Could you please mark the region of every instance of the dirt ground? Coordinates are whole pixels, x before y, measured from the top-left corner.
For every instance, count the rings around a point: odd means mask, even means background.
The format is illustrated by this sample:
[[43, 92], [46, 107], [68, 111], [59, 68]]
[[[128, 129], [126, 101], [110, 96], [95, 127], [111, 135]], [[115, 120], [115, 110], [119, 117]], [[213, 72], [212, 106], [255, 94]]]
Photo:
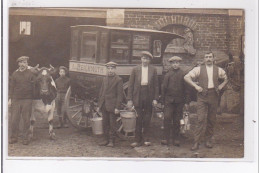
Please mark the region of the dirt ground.
[[[191, 116], [191, 130], [182, 136], [180, 148], [172, 145], [168, 146], [163, 146], [160, 144], [160, 140], [162, 133], [161, 125], [162, 120], [158, 118], [153, 118], [151, 124], [152, 128], [151, 138], [152, 146], [148, 147], [142, 146], [134, 149], [129, 146], [133, 140], [133, 136], [126, 139], [118, 138], [116, 140], [116, 145], [114, 148], [102, 147], [97, 144], [102, 140], [102, 136], [93, 135], [91, 129], [80, 131], [70, 125], [70, 128], [55, 129], [57, 140], [50, 140], [48, 136], [48, 126], [46, 118], [38, 117], [38, 119], [34, 133], [34, 138], [29, 145], [23, 145], [21, 140], [15, 144], [9, 144], [8, 151], [8, 156], [29, 157], [113, 157], [136, 158], [192, 158], [196, 157], [201, 158], [242, 158], [244, 155], [244, 134], [243, 117], [237, 114], [229, 114], [223, 113], [222, 115], [218, 115], [214, 138], [214, 148], [210, 149], [206, 148], [203, 143], [200, 145], [200, 149], [195, 152], [190, 151], [192, 143], [192, 132], [194, 128], [194, 122], [196, 119], [196, 115]], [[57, 124], [58, 118], [55, 115], [55, 127]]]

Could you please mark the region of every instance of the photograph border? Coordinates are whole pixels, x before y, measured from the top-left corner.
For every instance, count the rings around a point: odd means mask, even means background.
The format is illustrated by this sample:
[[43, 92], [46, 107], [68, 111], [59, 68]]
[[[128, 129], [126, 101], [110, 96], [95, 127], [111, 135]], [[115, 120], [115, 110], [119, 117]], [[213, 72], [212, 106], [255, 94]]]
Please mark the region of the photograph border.
[[[254, 39], [258, 36], [258, 4], [257, 0], [246, 2], [239, 0], [238, 1], [232, 0], [225, 0], [211, 1], [207, 4], [202, 0], [196, 1], [188, 0], [174, 4], [175, 1], [164, 1], [166, 5], [162, 5], [162, 1], [156, 2], [155, 0], [149, 1], [140, 0], [130, 1], [124, 1], [124, 2], [113, 0], [108, 3], [96, 2], [94, 0], [82, 1], [78, 0], [73, 2], [69, 1], [52, 1], [48, 0], [43, 2], [32, 0], [26, 0], [22, 1], [16, 0], [9, 0], [11, 1], [3, 0], [2, 12], [3, 16], [2, 23], [3, 40], [2, 51], [2, 111], [3, 114], [2, 119], [2, 158], [4, 161], [4, 167], [13, 170], [9, 163], [16, 164], [21, 166], [19, 162], [23, 161], [23, 165], [27, 165], [26, 161], [31, 160], [37, 165], [39, 161], [51, 161], [45, 164], [50, 164], [54, 161], [60, 165], [59, 160], [64, 160], [66, 163], [61, 164], [66, 168], [65, 164], [72, 162], [80, 161], [82, 165], [86, 161], [90, 162], [94, 165], [101, 162], [105, 165], [108, 160], [113, 161], [113, 164], [117, 165], [118, 161], [126, 162], [130, 161], [139, 161], [146, 164], [151, 161], [151, 164], [157, 165], [153, 161], [161, 163], [160, 161], [168, 161], [164, 163], [175, 161], [182, 165], [180, 162], [200, 163], [209, 162], [214, 163], [213, 167], [218, 165], [222, 162], [229, 162], [231, 165], [238, 162], [237, 166], [241, 166], [246, 162], [254, 163], [258, 158], [258, 137], [259, 121], [257, 116], [259, 112], [258, 103], [259, 103], [258, 94], [259, 81], [258, 80], [259, 65], [258, 54], [258, 39]], [[245, 143], [244, 148], [244, 158], [240, 159], [210, 158], [183, 159], [179, 158], [175, 159], [167, 159], [133, 158], [135, 159], [127, 158], [92, 158], [94, 157], [86, 158], [80, 158], [70, 157], [66, 158], [54, 157], [18, 157], [12, 158], [7, 156], [7, 136], [5, 132], [7, 131], [7, 101], [7, 84], [3, 81], [7, 81], [8, 67], [8, 7], [78, 7], [81, 5], [85, 7], [103, 8], [175, 8], [204, 8], [219, 9], [223, 8], [227, 9], [231, 8], [238, 9], [245, 9], [245, 56], [250, 58], [245, 58], [245, 124], [244, 139]], [[133, 163], [123, 163], [131, 165]], [[98, 163], [93, 163], [94, 160]]]

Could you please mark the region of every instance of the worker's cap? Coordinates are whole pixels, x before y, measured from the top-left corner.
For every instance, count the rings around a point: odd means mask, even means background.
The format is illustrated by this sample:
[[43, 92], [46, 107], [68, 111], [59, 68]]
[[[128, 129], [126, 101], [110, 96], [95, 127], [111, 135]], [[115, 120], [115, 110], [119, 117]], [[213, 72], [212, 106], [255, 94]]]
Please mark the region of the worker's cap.
[[182, 61], [182, 58], [177, 56], [175, 56], [171, 57], [168, 61], [170, 62], [177, 61]]
[[118, 64], [114, 62], [110, 61], [111, 62], [106, 63], [106, 67], [111, 67], [115, 68]]
[[153, 56], [150, 52], [146, 51], [142, 51], [141, 54], [141, 58], [143, 56], [147, 56], [151, 59], [153, 59]]
[[30, 58], [26, 56], [22, 56], [18, 58], [17, 61], [18, 63], [22, 61], [28, 61], [29, 59]]
[[60, 66], [59, 68], [59, 72], [62, 68], [66, 73], [68, 71], [67, 67], [63, 66]]

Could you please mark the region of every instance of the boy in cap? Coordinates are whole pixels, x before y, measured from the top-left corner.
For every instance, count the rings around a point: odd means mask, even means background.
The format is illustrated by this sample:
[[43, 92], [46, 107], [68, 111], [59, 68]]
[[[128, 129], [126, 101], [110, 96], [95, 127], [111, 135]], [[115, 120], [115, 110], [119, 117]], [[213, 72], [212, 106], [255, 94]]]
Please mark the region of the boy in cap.
[[101, 146], [114, 147], [115, 142], [116, 130], [116, 115], [114, 114], [119, 114], [119, 110], [123, 99], [123, 81], [116, 73], [116, 68], [117, 64], [113, 62], [110, 62], [106, 64], [107, 70], [107, 75], [103, 80], [100, 92], [97, 111], [99, 112], [101, 110], [103, 117], [103, 125], [104, 135], [105, 139], [99, 145]]
[[64, 105], [65, 97], [67, 91], [70, 85], [70, 81], [69, 77], [66, 76], [67, 71], [68, 71], [66, 67], [62, 66], [60, 66], [59, 69], [59, 73], [60, 77], [55, 80], [55, 82], [57, 90], [56, 104], [58, 117], [59, 117], [59, 128], [65, 127], [66, 128], [68, 127], [66, 113], [64, 109]]
[[[127, 104], [129, 108], [135, 107], [138, 115], [136, 122], [135, 142], [131, 144], [131, 147], [137, 147], [142, 145], [142, 141], [146, 146], [151, 146], [151, 142], [149, 140], [149, 129], [152, 111], [152, 105], [156, 105], [159, 95], [159, 89], [157, 72], [156, 68], [151, 65], [150, 66], [150, 62], [153, 57], [151, 53], [147, 51], [142, 51], [141, 56], [141, 60], [142, 64], [134, 68], [131, 73], [129, 80], [128, 89], [128, 97], [127, 95], [128, 102]], [[142, 129], [144, 129], [143, 131], [142, 133]]]
[[32, 107], [32, 102], [34, 89], [35, 75], [28, 68], [28, 63], [29, 57], [25, 56], [20, 56], [17, 60], [19, 67], [12, 75], [11, 77], [10, 90], [10, 96], [9, 103], [12, 104], [11, 119], [11, 139], [9, 140], [9, 144], [12, 144], [18, 142], [17, 137], [18, 139], [19, 126], [20, 118], [22, 115], [23, 123], [23, 144], [28, 146], [29, 142], [29, 132], [30, 122]]
[[184, 76], [184, 72], [180, 67], [180, 63], [183, 59], [177, 56], [172, 56], [168, 61], [170, 62], [171, 66], [171, 67], [165, 76], [163, 81], [162, 88], [162, 101], [165, 105], [164, 110], [164, 122], [163, 139], [161, 140], [161, 144], [164, 145], [168, 145], [169, 143], [171, 131], [172, 128], [172, 131], [173, 145], [178, 146], [180, 145], [180, 121], [182, 117], [183, 107], [185, 103], [189, 101], [188, 98], [187, 90], [185, 88]]

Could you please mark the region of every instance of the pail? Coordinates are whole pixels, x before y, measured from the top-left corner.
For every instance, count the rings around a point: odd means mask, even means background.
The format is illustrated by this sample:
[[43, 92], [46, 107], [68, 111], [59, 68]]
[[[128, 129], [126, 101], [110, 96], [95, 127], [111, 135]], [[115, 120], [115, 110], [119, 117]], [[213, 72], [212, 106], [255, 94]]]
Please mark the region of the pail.
[[134, 132], [135, 131], [136, 123], [136, 116], [135, 112], [127, 111], [122, 111], [121, 113], [120, 111], [121, 121], [122, 119], [123, 130], [128, 133], [130, 132]]
[[103, 128], [102, 121], [102, 117], [96, 117], [98, 118], [93, 118], [91, 121], [91, 125], [93, 134], [95, 135], [99, 135], [103, 134]]

